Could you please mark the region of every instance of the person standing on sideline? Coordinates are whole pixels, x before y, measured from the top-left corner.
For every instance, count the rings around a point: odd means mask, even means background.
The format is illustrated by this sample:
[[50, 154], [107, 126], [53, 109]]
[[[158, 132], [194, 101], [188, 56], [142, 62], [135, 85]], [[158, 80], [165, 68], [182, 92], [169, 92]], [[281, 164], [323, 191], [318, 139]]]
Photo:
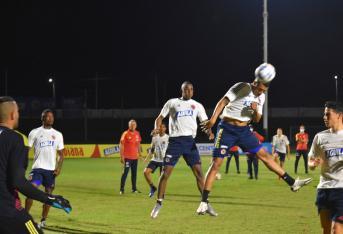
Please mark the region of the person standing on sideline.
[[312, 171], [318, 166], [321, 165], [320, 180], [317, 189], [316, 205], [318, 209], [322, 230], [324, 234], [337, 233], [343, 233], [343, 153], [343, 103], [330, 101], [325, 103], [324, 115], [323, 118], [325, 125], [328, 129], [318, 133], [315, 135], [309, 154], [309, 166]]
[[[154, 132], [158, 134], [163, 119], [169, 115], [169, 141], [164, 161], [164, 168], [159, 181], [157, 199], [156, 203], [150, 214], [152, 218], [156, 218], [158, 215], [162, 206], [162, 202], [164, 197], [168, 180], [172, 173], [172, 172], [180, 157], [182, 155], [187, 164], [192, 171], [196, 179], [196, 183], [200, 194], [203, 192], [204, 180], [202, 169], [200, 156], [194, 139], [196, 137], [197, 129], [197, 117], [200, 122], [205, 122], [208, 118], [203, 105], [192, 99], [193, 95], [193, 86], [191, 82], [185, 80], [181, 87], [182, 96], [179, 98], [174, 98], [167, 101], [155, 121]], [[213, 139], [213, 134], [211, 130], [206, 132], [210, 140]], [[207, 212], [211, 212], [210, 208]]]
[[308, 154], [307, 156], [309, 138], [308, 134], [305, 131], [305, 127], [304, 125], [300, 125], [299, 131], [300, 132], [295, 135], [296, 145], [296, 153], [295, 168], [295, 172], [297, 175], [298, 168], [298, 164], [301, 156], [303, 156], [304, 164], [305, 168], [305, 172], [307, 175], [308, 171]]
[[[248, 153], [247, 155], [247, 159], [248, 169], [249, 179], [252, 179], [255, 177], [256, 181], [258, 178], [258, 157], [254, 154]], [[264, 141], [264, 137], [254, 130], [252, 125], [249, 125], [250, 129], [251, 132], [255, 135], [258, 140], [260, 144]], [[254, 177], [253, 176], [253, 169], [254, 171]]]
[[121, 162], [124, 166], [123, 171], [121, 178], [120, 191], [120, 195], [124, 194], [125, 183], [128, 173], [131, 167], [132, 193], [140, 193], [136, 186], [137, 176], [138, 158], [141, 157], [141, 145], [140, 147], [141, 138], [140, 133], [136, 130], [137, 126], [137, 122], [132, 118], [128, 123], [128, 130], [124, 131], [121, 137], [120, 142], [120, 157]]
[[160, 174], [161, 174], [163, 166], [163, 162], [168, 144], [169, 137], [166, 133], [166, 126], [163, 122], [160, 126], [159, 133], [153, 136], [150, 149], [149, 154], [146, 159], [152, 156], [151, 160], [147, 166], [144, 170], [144, 175], [146, 180], [150, 187], [149, 197], [152, 197], [157, 189], [154, 185], [151, 178], [151, 174], [154, 173], [157, 168], [159, 168]]
[[231, 147], [229, 151], [229, 155], [228, 155], [226, 164], [225, 173], [228, 174], [230, 163], [230, 162], [233, 156], [235, 158], [236, 170], [237, 174], [240, 174], [239, 159], [239, 148], [238, 146], [234, 146], [232, 147]]
[[273, 136], [273, 140], [272, 143], [273, 149], [272, 151], [275, 156], [279, 158], [279, 160], [281, 168], [284, 168], [284, 164], [286, 156], [287, 154], [287, 158], [290, 159], [289, 153], [290, 155], [290, 150], [289, 141], [286, 135], [283, 135], [283, 130], [280, 128], [277, 129], [277, 134]]
[[[51, 109], [44, 109], [41, 115], [42, 126], [34, 129], [29, 133], [28, 140], [28, 144], [30, 148], [34, 147], [34, 159], [31, 172], [29, 176], [29, 181], [37, 188], [43, 185], [46, 193], [51, 194], [55, 187], [55, 178], [60, 175], [64, 158], [63, 154], [64, 144], [62, 133], [56, 130], [52, 127], [54, 123], [54, 115]], [[46, 225], [46, 221], [49, 212], [50, 206], [44, 203], [43, 207], [41, 220], [38, 225], [43, 229]], [[33, 203], [33, 199], [27, 198], [25, 204], [25, 209], [29, 212]]]
[[23, 137], [13, 129], [18, 128], [19, 120], [19, 114], [17, 104], [13, 98], [8, 96], [2, 96], [0, 99], [0, 205], [0, 233], [5, 234], [19, 234], [44, 233], [38, 227], [29, 213], [21, 206], [21, 202], [19, 196], [19, 192], [30, 198], [52, 206], [58, 208], [65, 210], [67, 213], [71, 212], [71, 207], [69, 201], [65, 199], [61, 196], [48, 194], [41, 191], [32, 185], [25, 177], [25, 173], [28, 163], [28, 146], [25, 146]]
[[210, 120], [203, 122], [201, 127], [205, 130], [210, 130], [216, 122], [220, 114], [222, 119], [218, 125], [217, 130], [213, 153], [213, 159], [207, 173], [201, 201], [196, 212], [201, 215], [208, 213], [209, 205], [208, 197], [217, 174], [224, 159], [228, 154], [228, 149], [237, 144], [243, 151], [253, 153], [271, 170], [278, 175], [282, 177], [285, 182], [289, 185], [292, 191], [296, 191], [313, 180], [309, 178], [302, 180], [293, 178], [287, 173], [274, 161], [272, 156], [265, 150], [251, 131], [248, 125], [251, 121], [255, 122], [259, 122], [262, 116], [262, 111], [265, 98], [265, 93], [268, 89], [269, 83], [263, 83], [256, 78], [252, 83], [240, 82], [231, 87], [225, 95], [221, 98], [217, 104]]

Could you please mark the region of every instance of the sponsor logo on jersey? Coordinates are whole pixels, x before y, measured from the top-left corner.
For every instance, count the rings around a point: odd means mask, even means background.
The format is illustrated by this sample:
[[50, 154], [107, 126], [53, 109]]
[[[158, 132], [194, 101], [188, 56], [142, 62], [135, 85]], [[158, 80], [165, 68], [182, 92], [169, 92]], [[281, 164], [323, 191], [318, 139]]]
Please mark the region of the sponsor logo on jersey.
[[43, 141], [39, 143], [40, 148], [51, 146], [54, 146], [54, 141], [48, 141], [50, 140], [46, 141]]
[[193, 116], [193, 110], [182, 110], [184, 111], [180, 111], [176, 112], [176, 117], [192, 116]]
[[325, 153], [327, 158], [342, 156], [343, 156], [343, 148], [338, 148], [334, 149], [326, 150], [326, 152]]

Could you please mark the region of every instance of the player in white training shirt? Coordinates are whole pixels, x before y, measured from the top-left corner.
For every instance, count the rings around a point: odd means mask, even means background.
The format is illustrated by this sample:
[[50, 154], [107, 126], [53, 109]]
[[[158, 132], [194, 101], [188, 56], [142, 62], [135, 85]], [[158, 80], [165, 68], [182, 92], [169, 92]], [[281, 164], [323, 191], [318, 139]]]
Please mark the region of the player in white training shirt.
[[270, 85], [256, 80], [252, 83], [247, 83], [241, 82], [232, 86], [224, 96], [217, 104], [211, 119], [202, 124], [204, 130], [208, 130], [212, 128], [216, 122], [220, 114], [222, 119], [218, 125], [213, 154], [213, 160], [207, 173], [201, 202], [197, 210], [198, 215], [208, 213], [208, 208], [213, 211], [213, 207], [209, 207], [208, 196], [224, 158], [228, 156], [229, 150], [232, 146], [238, 145], [244, 152], [248, 152], [254, 154], [271, 170], [283, 178], [293, 191], [297, 191], [303, 186], [311, 181], [311, 178], [303, 180], [295, 180], [284, 171], [274, 160], [272, 155], [268, 154], [251, 131], [248, 125], [251, 121], [255, 122], [259, 122], [262, 116], [262, 111], [265, 98], [265, 93]]
[[[193, 85], [187, 81], [181, 85], [182, 97], [180, 98], [174, 98], [169, 100], [164, 106], [160, 114], [155, 121], [154, 131], [158, 133], [162, 120], [169, 115], [169, 142], [164, 161], [164, 168], [159, 181], [158, 189], [157, 202], [151, 213], [151, 218], [156, 218], [161, 208], [166, 188], [167, 181], [180, 157], [182, 155], [188, 166], [192, 169], [193, 173], [196, 178], [197, 185], [200, 193], [202, 193], [204, 180], [201, 165], [200, 156], [194, 140], [197, 130], [197, 117], [200, 122], [206, 121], [208, 118], [204, 108], [200, 103], [192, 99], [193, 93]], [[213, 135], [210, 129], [207, 133], [210, 139], [213, 139]]]
[[317, 196], [316, 203], [320, 217], [321, 225], [324, 233], [343, 233], [343, 104], [335, 102], [325, 102], [324, 118], [324, 123], [329, 129], [316, 134], [313, 141], [311, 149], [309, 153], [309, 167], [313, 170], [319, 165], [321, 165], [321, 174], [319, 183], [317, 187]]
[[167, 133], [166, 135], [166, 130], [167, 130], [166, 126], [163, 122], [160, 126], [159, 133], [157, 134], [153, 134], [150, 150], [148, 155], [146, 159], [152, 156], [151, 160], [147, 166], [144, 170], [144, 175], [146, 180], [150, 187], [150, 190], [149, 197], [152, 197], [157, 189], [154, 185], [151, 178], [151, 174], [154, 173], [157, 168], [159, 168], [160, 174], [161, 174], [163, 166], [163, 162], [167, 148], [168, 144], [169, 137]]
[[277, 134], [273, 136], [272, 144], [273, 148], [272, 151], [275, 156], [278, 157], [280, 164], [281, 167], [283, 168], [286, 156], [287, 154], [287, 158], [290, 159], [289, 153], [290, 155], [290, 150], [289, 141], [286, 135], [283, 135], [283, 130], [280, 128], [277, 129]]
[[[28, 138], [28, 143], [30, 148], [34, 147], [34, 159], [29, 179], [34, 186], [38, 187], [42, 184], [45, 188], [45, 192], [49, 194], [53, 192], [55, 185], [55, 177], [59, 175], [61, 171], [63, 160], [64, 158], [62, 152], [64, 148], [63, 135], [58, 131], [52, 128], [54, 121], [54, 113], [49, 109], [47, 109], [42, 112], [41, 118], [42, 122], [42, 126], [31, 131]], [[41, 221], [39, 226], [44, 228], [50, 207], [44, 203], [43, 208]], [[32, 199], [27, 198], [26, 200], [25, 209], [29, 212], [32, 205]]]

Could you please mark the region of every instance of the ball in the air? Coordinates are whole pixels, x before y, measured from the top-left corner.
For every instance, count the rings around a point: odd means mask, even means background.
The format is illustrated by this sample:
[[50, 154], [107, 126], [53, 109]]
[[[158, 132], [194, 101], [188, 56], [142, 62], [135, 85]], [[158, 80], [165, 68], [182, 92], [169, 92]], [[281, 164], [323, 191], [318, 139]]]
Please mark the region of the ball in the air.
[[272, 65], [268, 63], [264, 63], [262, 64], [256, 68], [255, 72], [255, 76], [257, 80], [258, 81], [263, 83], [267, 83], [271, 82], [274, 78], [276, 74], [275, 67]]

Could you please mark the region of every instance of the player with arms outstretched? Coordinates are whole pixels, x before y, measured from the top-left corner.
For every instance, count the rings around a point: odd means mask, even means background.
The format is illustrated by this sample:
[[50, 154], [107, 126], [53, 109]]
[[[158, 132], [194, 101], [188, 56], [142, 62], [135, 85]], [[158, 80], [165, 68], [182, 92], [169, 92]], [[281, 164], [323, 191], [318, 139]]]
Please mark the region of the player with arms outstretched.
[[[203, 105], [192, 99], [193, 95], [193, 86], [191, 82], [186, 81], [181, 86], [182, 98], [175, 98], [168, 100], [162, 109], [161, 112], [155, 121], [154, 131], [158, 133], [163, 119], [169, 115], [169, 142], [164, 160], [164, 168], [159, 181], [158, 189], [157, 202], [151, 213], [151, 218], [156, 218], [162, 206], [162, 203], [166, 189], [167, 181], [182, 154], [187, 164], [191, 169], [195, 177], [199, 192], [202, 193], [203, 190], [204, 180], [201, 164], [200, 156], [196, 146], [194, 138], [195, 138], [197, 130], [197, 117], [202, 122], [207, 120], [208, 118]], [[213, 135], [210, 129], [207, 133], [210, 139], [213, 139]], [[209, 208], [207, 212], [211, 212]]]
[[213, 154], [213, 160], [207, 173], [205, 181], [204, 190], [202, 194], [202, 200], [197, 210], [198, 214], [206, 214], [209, 206], [208, 197], [215, 179], [216, 174], [219, 170], [224, 158], [228, 155], [229, 150], [232, 146], [237, 145], [245, 152], [254, 154], [271, 170], [283, 178], [293, 191], [297, 191], [303, 186], [309, 183], [313, 179], [309, 178], [304, 180], [294, 179], [290, 176], [274, 161], [272, 156], [266, 152], [258, 140], [250, 130], [248, 125], [251, 121], [255, 122], [259, 122], [262, 116], [262, 110], [265, 99], [265, 93], [269, 87], [269, 83], [263, 83], [256, 78], [253, 83], [240, 82], [232, 86], [222, 99], [217, 103], [211, 119], [203, 123], [203, 129], [207, 131], [213, 127], [217, 120], [220, 114], [222, 119], [218, 125]]
[[154, 173], [157, 168], [159, 168], [160, 173], [162, 172], [163, 164], [163, 162], [168, 144], [169, 137], [166, 133], [166, 126], [163, 122], [160, 126], [158, 134], [154, 134], [152, 140], [150, 149], [149, 153], [147, 157], [148, 158], [152, 157], [149, 163], [145, 169], [144, 170], [144, 175], [146, 180], [150, 187], [149, 197], [152, 197], [157, 189], [154, 185], [151, 178], [151, 174]]
[[56, 208], [64, 209], [68, 213], [72, 210], [68, 200], [64, 199], [63, 197], [49, 194], [43, 192], [34, 187], [25, 177], [25, 173], [28, 162], [28, 147], [24, 145], [24, 141], [21, 135], [13, 130], [17, 128], [19, 121], [19, 116], [18, 107], [14, 99], [10, 97], [5, 96], [0, 98], [0, 205], [0, 233], [3, 234], [25, 234], [27, 233], [32, 234], [43, 233], [37, 226], [29, 214], [21, 205], [18, 192], [19, 192], [30, 198], [52, 206]]

